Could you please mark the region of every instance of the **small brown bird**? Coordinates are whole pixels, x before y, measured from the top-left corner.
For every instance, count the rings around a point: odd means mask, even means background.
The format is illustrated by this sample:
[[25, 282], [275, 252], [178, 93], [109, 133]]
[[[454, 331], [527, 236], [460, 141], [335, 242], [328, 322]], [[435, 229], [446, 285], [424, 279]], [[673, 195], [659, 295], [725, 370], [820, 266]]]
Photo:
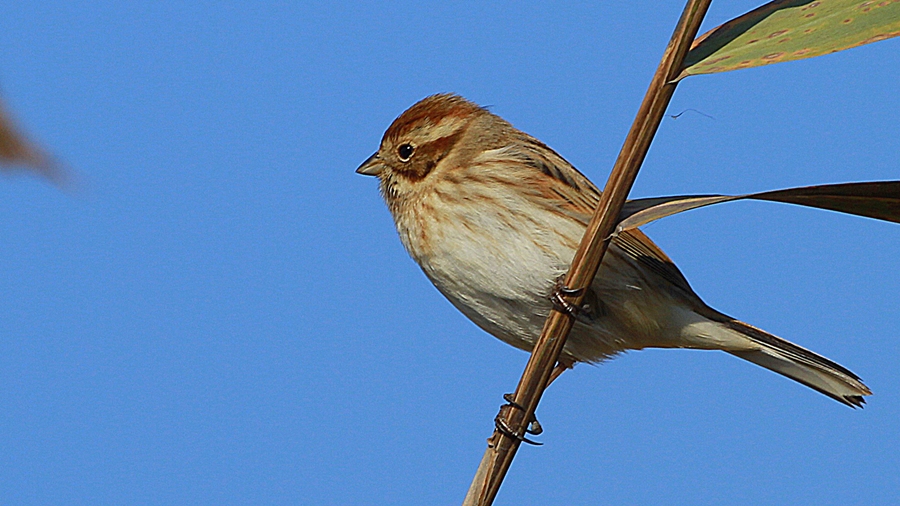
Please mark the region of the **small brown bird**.
[[[380, 187], [404, 246], [435, 286], [454, 306], [485, 331], [514, 346], [530, 351], [552, 307], [549, 298], [559, 278], [566, 272], [599, 199], [600, 191], [583, 175], [549, 147], [499, 117], [457, 95], [443, 94], [424, 98], [397, 118], [385, 132], [379, 150], [358, 168], [357, 173], [379, 177]], [[570, 361], [599, 362], [625, 351], [651, 347], [722, 350], [795, 380], [851, 407], [861, 406], [870, 391], [854, 373], [829, 359], [707, 307], [671, 260], [643, 232], [633, 230], [620, 233], [614, 240], [592, 285], [563, 351], [563, 358]]]

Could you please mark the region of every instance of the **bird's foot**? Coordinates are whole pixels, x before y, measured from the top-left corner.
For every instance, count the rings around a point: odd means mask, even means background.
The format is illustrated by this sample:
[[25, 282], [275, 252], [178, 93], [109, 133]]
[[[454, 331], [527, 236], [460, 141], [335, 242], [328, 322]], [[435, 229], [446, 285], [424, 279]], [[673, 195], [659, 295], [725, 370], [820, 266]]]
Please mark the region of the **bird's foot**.
[[[543, 443], [538, 442], [528, 439], [524, 434], [520, 434], [509, 426], [506, 421], [502, 416], [502, 412], [495, 417], [495, 426], [498, 431], [509, 437], [531, 445], [542, 445]], [[525, 430], [525, 434], [537, 435], [541, 434], [543, 430], [540, 424], [533, 414]], [[520, 410], [525, 411], [525, 408], [513, 400], [513, 394], [508, 393], [503, 395], [503, 399], [508, 403], [503, 406], [509, 406]]]
[[589, 308], [573, 304], [567, 301], [565, 297], [578, 297], [585, 293], [585, 288], [572, 289], [564, 284], [564, 279], [565, 275], [561, 275], [556, 281], [554, 289], [550, 296], [550, 300], [556, 310], [577, 318], [581, 314], [589, 310]]

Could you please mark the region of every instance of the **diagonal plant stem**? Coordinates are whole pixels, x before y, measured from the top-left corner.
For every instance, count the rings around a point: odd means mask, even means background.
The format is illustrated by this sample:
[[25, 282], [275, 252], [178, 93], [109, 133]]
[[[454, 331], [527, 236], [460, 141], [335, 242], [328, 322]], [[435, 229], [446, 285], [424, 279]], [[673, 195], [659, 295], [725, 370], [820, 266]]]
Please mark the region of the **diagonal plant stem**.
[[[614, 166], [599, 203], [576, 253], [564, 284], [574, 289], [587, 288], [595, 276], [608, 247], [620, 213], [677, 84], [674, 80], [680, 73], [684, 59], [712, 0], [689, 0], [668, 45]], [[534, 413], [574, 322], [572, 316], [554, 309], [547, 319], [510, 404], [502, 407], [497, 417], [515, 434], [522, 436]], [[521, 442], [521, 438], [496, 430], [488, 441], [488, 447], [462, 505], [488, 506], [492, 503]], [[566, 301], [574, 306], [582, 303], [584, 289], [577, 295], [564, 295]]]

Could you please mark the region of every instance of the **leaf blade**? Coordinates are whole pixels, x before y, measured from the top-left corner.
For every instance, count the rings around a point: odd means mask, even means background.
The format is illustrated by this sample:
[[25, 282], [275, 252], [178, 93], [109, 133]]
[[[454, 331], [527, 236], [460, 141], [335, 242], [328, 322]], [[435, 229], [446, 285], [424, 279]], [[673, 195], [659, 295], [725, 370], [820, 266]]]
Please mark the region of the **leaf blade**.
[[630, 200], [621, 213], [617, 232], [639, 227], [654, 221], [686, 211], [720, 203], [746, 199], [779, 202], [828, 210], [896, 223], [900, 223], [900, 181], [878, 181], [874, 182], [845, 183], [792, 188], [734, 196], [722, 195], [693, 195], [661, 197]]
[[775, 0], [713, 29], [696, 39], [687, 57], [679, 79], [692, 75], [722, 72], [808, 58], [836, 52], [900, 35], [900, 1], [819, 0]]

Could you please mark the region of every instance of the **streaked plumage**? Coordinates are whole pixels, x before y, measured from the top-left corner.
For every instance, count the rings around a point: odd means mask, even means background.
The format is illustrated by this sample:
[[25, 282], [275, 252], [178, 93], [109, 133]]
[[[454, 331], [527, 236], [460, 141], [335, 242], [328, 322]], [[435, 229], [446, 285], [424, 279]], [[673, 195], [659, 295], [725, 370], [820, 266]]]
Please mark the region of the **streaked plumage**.
[[[464, 314], [485, 331], [518, 348], [530, 351], [552, 306], [548, 298], [558, 277], [566, 272], [599, 198], [599, 189], [552, 149], [490, 112], [458, 96], [445, 94], [425, 98], [398, 117], [385, 133], [379, 150], [357, 172], [379, 177], [381, 190], [405, 247], [436, 287]], [[585, 299], [588, 310], [580, 315], [562, 353], [574, 361], [598, 362], [624, 351], [651, 347], [723, 350], [794, 379], [848, 405], [858, 407], [871, 392], [852, 372], [817, 354], [724, 315], [703, 303], [671, 260], [643, 233], [634, 229], [616, 237]]]

